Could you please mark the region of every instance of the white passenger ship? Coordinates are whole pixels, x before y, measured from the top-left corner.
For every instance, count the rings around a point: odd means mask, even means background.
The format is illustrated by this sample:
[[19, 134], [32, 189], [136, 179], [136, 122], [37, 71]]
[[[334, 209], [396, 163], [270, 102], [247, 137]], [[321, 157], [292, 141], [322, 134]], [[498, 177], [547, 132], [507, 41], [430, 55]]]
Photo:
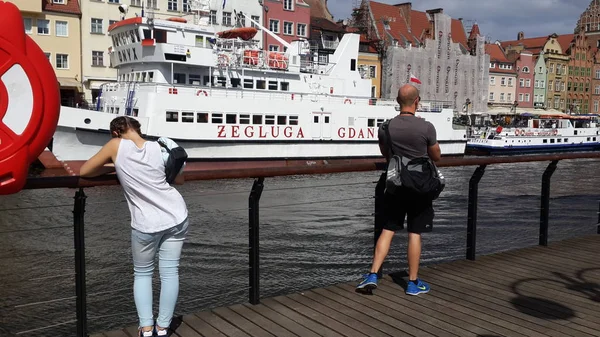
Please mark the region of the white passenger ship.
[[538, 152], [583, 151], [596, 150], [600, 149], [600, 131], [598, 127], [598, 116], [572, 116], [563, 114], [555, 116], [539, 116], [523, 121], [526, 125], [506, 127], [488, 127], [480, 134], [468, 140], [466, 153], [471, 154], [520, 154]]
[[[165, 136], [173, 139], [185, 148], [192, 160], [228, 160], [359, 158], [380, 157], [377, 141], [378, 125], [398, 114], [395, 102], [371, 100], [371, 79], [361, 77], [358, 66], [359, 34], [345, 34], [326, 64], [318, 62], [319, 57], [305, 39], [288, 43], [246, 16], [254, 25], [272, 36], [285, 46], [285, 52], [262, 51], [251, 39], [258, 29], [247, 27], [216, 33], [208, 21], [208, 6], [202, 1], [193, 1], [194, 23], [181, 18], [159, 19], [151, 17], [137, 17], [125, 19], [110, 26], [109, 33], [113, 42], [110, 52], [112, 65], [118, 69], [118, 82], [104, 85], [94, 110], [62, 107], [59, 123], [51, 148], [58, 160], [87, 160], [109, 139], [109, 122], [118, 115], [133, 116], [141, 122], [142, 132], [150, 138]], [[418, 115], [435, 124], [443, 155], [463, 155], [466, 144], [466, 130], [453, 128], [453, 111], [448, 105], [424, 102]]]

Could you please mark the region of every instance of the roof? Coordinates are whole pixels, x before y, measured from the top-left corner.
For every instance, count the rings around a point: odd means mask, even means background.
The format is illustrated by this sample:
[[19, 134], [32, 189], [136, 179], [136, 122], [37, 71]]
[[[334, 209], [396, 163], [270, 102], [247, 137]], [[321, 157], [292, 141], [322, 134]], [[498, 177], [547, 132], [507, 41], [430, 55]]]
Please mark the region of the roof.
[[490, 62], [495, 62], [508, 63], [510, 62], [507, 58], [504, 52], [500, 46], [494, 43], [495, 44], [486, 44], [485, 47], [485, 53], [489, 55], [490, 55]]
[[322, 18], [328, 19], [329, 20], [333, 20], [333, 17], [331, 13], [328, 9], [326, 0], [304, 0], [304, 2], [310, 6], [310, 13], [311, 17]]
[[[524, 49], [528, 50], [535, 54], [537, 54], [541, 51], [551, 35], [545, 36], [519, 40], [507, 41], [501, 42], [501, 47], [505, 49], [511, 46], [523, 45]], [[575, 35], [576, 34], [565, 34], [561, 35], [557, 35], [557, 39], [563, 51], [566, 52], [569, 46]]]
[[562, 35], [558, 35], [557, 39], [562, 49], [563, 53], [566, 53], [569, 48], [571, 43], [574, 39], [575, 38], [575, 34], [566, 34]]
[[[425, 12], [415, 10], [411, 10], [410, 27], [408, 27], [409, 20], [403, 17], [398, 7], [392, 5], [371, 1], [370, 4], [371, 10], [376, 23], [377, 28], [381, 36], [385, 32], [381, 18], [386, 17], [392, 18], [389, 23], [390, 29], [386, 31], [395, 39], [401, 42], [408, 41], [414, 44], [423, 43], [428, 34], [432, 34], [432, 32], [428, 32], [430, 29], [430, 20], [429, 15]], [[453, 42], [461, 44], [465, 48], [467, 48], [467, 37], [462, 22], [456, 19], [451, 19], [451, 32]]]
[[473, 39], [477, 37], [479, 35], [481, 35], [479, 27], [477, 23], [475, 23], [472, 27], [469, 35], [469, 39]]
[[[56, 4], [51, 1], [43, 0], [37, 0], [42, 2], [42, 11], [55, 12], [67, 14], [81, 15], [81, 11], [80, 6], [78, 0], [66, 0], [66, 4]], [[35, 1], [31, 0], [29, 1]]]
[[311, 29], [316, 30], [322, 30], [335, 32], [339, 32], [341, 33], [346, 31], [344, 28], [337, 24], [327, 19], [323, 18], [315, 17], [311, 17]]

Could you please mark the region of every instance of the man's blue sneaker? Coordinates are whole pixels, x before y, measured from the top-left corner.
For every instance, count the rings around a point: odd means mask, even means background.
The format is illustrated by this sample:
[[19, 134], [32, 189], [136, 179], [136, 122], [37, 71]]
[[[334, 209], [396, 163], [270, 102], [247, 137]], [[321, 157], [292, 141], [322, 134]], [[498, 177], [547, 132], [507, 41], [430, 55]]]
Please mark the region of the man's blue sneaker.
[[377, 284], [378, 280], [376, 272], [363, 275], [364, 279], [358, 284], [356, 288], [358, 292], [367, 291], [371, 291], [377, 288]]
[[417, 279], [417, 283], [416, 284], [411, 281], [408, 281], [407, 288], [405, 293], [408, 295], [418, 295], [424, 293], [428, 293], [430, 289], [430, 286], [426, 283], [422, 281], [419, 279]]

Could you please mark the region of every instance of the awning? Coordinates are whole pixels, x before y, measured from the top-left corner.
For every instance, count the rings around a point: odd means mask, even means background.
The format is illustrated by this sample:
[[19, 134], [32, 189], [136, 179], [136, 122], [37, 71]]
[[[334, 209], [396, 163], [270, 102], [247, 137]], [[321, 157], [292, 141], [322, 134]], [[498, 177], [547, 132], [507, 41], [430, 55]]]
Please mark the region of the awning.
[[74, 88], [81, 89], [81, 83], [73, 78], [58, 77], [58, 81], [59, 81], [61, 87], [70, 88]]
[[111, 81], [105, 80], [89, 80], [89, 84], [88, 85], [89, 89], [100, 89], [102, 84], [113, 82], [113, 83], [117, 81], [113, 80]]

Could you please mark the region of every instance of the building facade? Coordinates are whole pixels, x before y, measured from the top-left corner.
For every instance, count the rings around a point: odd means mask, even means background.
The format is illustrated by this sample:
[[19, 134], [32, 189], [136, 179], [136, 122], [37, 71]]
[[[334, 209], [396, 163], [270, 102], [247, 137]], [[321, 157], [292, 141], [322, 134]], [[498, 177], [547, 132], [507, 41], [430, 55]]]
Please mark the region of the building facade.
[[588, 44], [587, 38], [582, 30], [575, 37], [569, 48], [568, 52], [570, 56], [567, 87], [567, 111], [573, 113], [582, 113], [586, 114], [590, 112], [590, 106], [593, 106], [591, 91], [593, 90], [592, 85], [592, 79], [594, 64], [592, 49]]
[[547, 77], [548, 75], [543, 50], [538, 56], [534, 56], [535, 61], [534, 72], [534, 90], [533, 94], [534, 100], [534, 108], [538, 108], [542, 109], [546, 107], [546, 93]]
[[493, 107], [500, 106], [512, 106], [516, 99], [517, 73], [514, 67], [514, 63], [509, 60], [506, 56], [500, 45], [494, 43], [494, 44], [485, 44], [485, 51], [489, 56], [489, 74], [488, 105]]
[[516, 67], [517, 81], [516, 92], [516, 99], [520, 108], [533, 108], [535, 100], [534, 88], [535, 84], [535, 76], [534, 69], [535, 65], [532, 53], [528, 51], [523, 51], [518, 56], [515, 63]]
[[[280, 38], [288, 43], [300, 39], [308, 39], [310, 32], [310, 8], [308, 4], [301, 0], [263, 0], [264, 16], [264, 26]], [[265, 33], [265, 50], [274, 51], [285, 52], [284, 45], [271, 36]]]
[[61, 105], [68, 106], [76, 106], [81, 103], [81, 81], [82, 77], [80, 37], [80, 24], [81, 10], [77, 0], [9, 0], [20, 9], [22, 15], [26, 33], [34, 40], [45, 53], [55, 72], [60, 85], [61, 99]]
[[593, 65], [593, 74], [591, 88], [591, 102], [590, 107], [591, 113], [599, 113], [600, 109], [599, 104], [600, 106], [600, 54], [597, 49], [593, 55], [594, 64]]
[[[546, 60], [548, 75], [547, 81], [546, 104], [548, 108], [553, 108], [564, 112], [567, 108], [566, 104], [566, 100], [569, 60], [570, 62], [570, 56], [566, 54], [567, 48], [562, 44], [560, 42], [557, 34], [554, 34], [549, 36], [549, 37], [543, 48], [545, 61]], [[570, 40], [572, 40], [573, 36], [571, 33]]]
[[587, 42], [590, 47], [595, 48], [600, 48], [600, 0], [592, 0], [587, 8], [581, 15], [576, 25], [575, 34], [577, 34], [580, 32], [584, 33], [587, 38]]

